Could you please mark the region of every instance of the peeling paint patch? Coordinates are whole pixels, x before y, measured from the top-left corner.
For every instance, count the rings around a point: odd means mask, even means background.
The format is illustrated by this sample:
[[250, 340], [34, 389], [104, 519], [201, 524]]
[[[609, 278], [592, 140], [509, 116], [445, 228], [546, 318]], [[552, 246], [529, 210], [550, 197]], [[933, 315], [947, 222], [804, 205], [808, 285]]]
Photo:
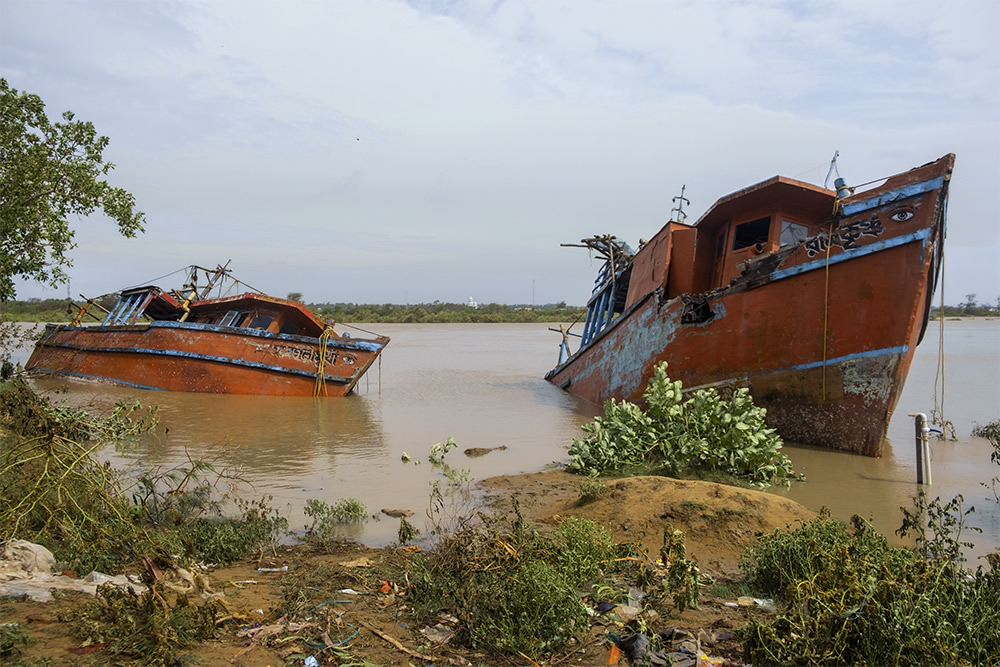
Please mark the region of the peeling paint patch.
[[867, 401], [884, 403], [888, 401], [892, 393], [894, 384], [893, 380], [900, 358], [899, 354], [890, 354], [883, 360], [870, 358], [850, 360], [841, 364], [841, 370], [844, 393], [853, 394], [864, 397]]

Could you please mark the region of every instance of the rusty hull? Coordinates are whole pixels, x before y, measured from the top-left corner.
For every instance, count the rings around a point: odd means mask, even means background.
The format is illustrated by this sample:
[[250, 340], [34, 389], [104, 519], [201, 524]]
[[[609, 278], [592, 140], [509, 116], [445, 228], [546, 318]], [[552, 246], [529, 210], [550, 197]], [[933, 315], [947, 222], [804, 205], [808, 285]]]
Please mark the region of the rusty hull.
[[[156, 390], [241, 394], [312, 396], [316, 390], [320, 356], [319, 340], [314, 337], [271, 333], [267, 331], [170, 321], [155, 321], [148, 323], [119, 326], [80, 326], [48, 325], [26, 366], [34, 373], [48, 373]], [[320, 395], [343, 396], [351, 391], [388, 341], [385, 337], [368, 340], [334, 337], [327, 344]]]
[[[834, 192], [778, 177], [721, 199], [693, 226], [670, 223], [634, 256], [627, 303], [612, 323], [545, 378], [570, 392], [597, 404], [609, 399], [639, 401], [657, 363], [668, 361], [670, 378], [682, 380], [686, 391], [711, 387], [723, 390], [748, 386], [757, 404], [767, 408], [767, 422], [788, 440], [875, 456], [881, 456], [886, 428], [929, 315], [930, 299], [940, 264], [948, 184], [955, 156], [951, 155], [888, 179], [882, 186], [838, 200]], [[780, 246], [773, 233], [768, 242], [732, 251], [735, 227], [767, 212], [776, 226], [789, 219], [818, 233], [790, 245]], [[694, 300], [686, 292], [693, 287], [703, 290]], [[836, 200], [839, 212], [831, 217]]]

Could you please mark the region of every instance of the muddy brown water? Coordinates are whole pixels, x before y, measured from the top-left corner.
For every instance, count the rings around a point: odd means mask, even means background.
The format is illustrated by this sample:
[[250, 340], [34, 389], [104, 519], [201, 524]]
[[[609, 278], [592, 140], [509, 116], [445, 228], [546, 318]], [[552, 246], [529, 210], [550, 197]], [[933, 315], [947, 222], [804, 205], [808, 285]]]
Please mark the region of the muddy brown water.
[[[545, 383], [541, 376], [557, 361], [559, 337], [540, 324], [446, 325], [367, 325], [393, 338], [378, 368], [374, 366], [355, 394], [343, 399], [274, 398], [156, 392], [53, 379], [35, 381], [44, 391], [68, 390], [55, 398], [102, 413], [121, 400], [159, 406], [161, 431], [136, 443], [106, 447], [104, 456], [129, 469], [170, 468], [193, 458], [213, 459], [218, 467], [236, 471], [254, 487], [246, 493], [274, 495], [273, 503], [290, 517], [291, 528], [301, 530], [309, 520], [302, 512], [307, 499], [359, 498], [374, 515], [384, 508], [414, 511], [410, 521], [426, 531], [431, 483], [447, 481], [427, 459], [431, 446], [452, 437], [459, 446], [445, 457], [455, 469], [468, 471], [473, 481], [495, 475], [536, 471], [567, 460], [566, 448], [600, 409]], [[875, 526], [888, 536], [900, 525], [900, 505], [909, 506], [916, 491], [912, 412], [930, 413], [943, 397], [939, 386], [935, 393], [940, 329], [932, 322], [915, 358], [890, 427], [888, 452], [880, 460], [786, 444], [785, 451], [808, 481], [773, 491], [817, 510], [824, 505], [845, 521], [854, 513], [874, 518]], [[957, 442], [932, 442], [932, 484], [927, 491], [946, 500], [960, 492], [976, 510], [968, 522], [985, 532], [964, 535], [977, 544], [972, 559], [1000, 545], [1000, 507], [982, 483], [1000, 474], [1000, 466], [991, 463], [989, 442], [969, 436], [972, 427], [1000, 417], [1000, 319], [946, 321], [944, 337], [945, 371], [944, 416], [957, 427]], [[399, 520], [381, 515], [346, 535], [377, 547], [395, 540]], [[507, 448], [476, 457], [464, 456], [463, 449], [501, 447]], [[404, 452], [421, 464], [401, 461]]]

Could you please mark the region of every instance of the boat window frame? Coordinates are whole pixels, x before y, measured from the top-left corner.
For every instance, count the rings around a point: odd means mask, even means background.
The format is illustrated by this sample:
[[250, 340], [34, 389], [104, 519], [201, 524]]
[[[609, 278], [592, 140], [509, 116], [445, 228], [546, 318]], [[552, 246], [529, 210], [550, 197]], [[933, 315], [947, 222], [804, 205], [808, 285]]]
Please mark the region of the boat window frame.
[[[732, 251], [737, 251], [756, 246], [758, 244], [766, 244], [770, 237], [770, 229], [773, 217], [771, 214], [763, 217], [757, 218], [733, 225], [733, 232]], [[763, 236], [760, 234], [763, 230]]]
[[[782, 218], [779, 234], [779, 247], [783, 247], [799, 243], [810, 237], [811, 233], [809, 225], [790, 220], [786, 218]], [[792, 234], [794, 238], [786, 241], [786, 234], [787, 226], [794, 227], [801, 230], [801, 236], [796, 232]]]
[[[269, 330], [270, 325], [278, 318], [275, 314], [264, 311], [254, 311], [248, 321], [244, 328], [258, 330]], [[267, 319], [260, 327], [257, 324], [261, 319]]]
[[228, 310], [221, 318], [218, 323], [219, 326], [238, 327], [241, 322], [245, 319], [245, 314], [237, 310]]

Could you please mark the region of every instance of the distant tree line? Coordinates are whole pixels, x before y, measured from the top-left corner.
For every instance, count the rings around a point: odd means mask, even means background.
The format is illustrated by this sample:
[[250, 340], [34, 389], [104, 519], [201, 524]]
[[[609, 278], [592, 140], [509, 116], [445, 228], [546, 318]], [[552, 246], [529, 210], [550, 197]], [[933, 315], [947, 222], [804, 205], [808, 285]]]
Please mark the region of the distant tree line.
[[[479, 304], [477, 308], [465, 304], [435, 302], [415, 305], [334, 303], [307, 304], [309, 308], [323, 319], [359, 323], [497, 323], [564, 322], [583, 321], [586, 311], [585, 307], [569, 306], [564, 302], [554, 304], [534, 305]], [[67, 299], [30, 299], [9, 301], [0, 305], [0, 311], [9, 320], [25, 322], [69, 322], [78, 311]], [[968, 294], [965, 301], [957, 305], [932, 308], [932, 317], [1000, 316], [1000, 296], [994, 304], [976, 302], [976, 294]], [[107, 309], [115, 304], [115, 295], [110, 295], [98, 301]], [[297, 297], [302, 298], [300, 293], [292, 293], [288, 297]]]
[[585, 307], [567, 306], [565, 302], [531, 306], [527, 305], [479, 304], [476, 308], [465, 304], [444, 303], [436, 301], [428, 304], [405, 305], [389, 304], [378, 305], [345, 303], [325, 304], [310, 304], [309, 308], [325, 319], [347, 322], [370, 323], [496, 323], [571, 322], [578, 319], [582, 321], [586, 312]]
[[976, 293], [966, 294], [966, 301], [954, 306], [932, 307], [932, 317], [936, 318], [945, 317], [992, 316], [1000, 315], [1000, 296], [997, 297], [995, 303], [976, 303]]
[[[568, 305], [564, 302], [533, 306], [525, 305], [483, 304], [473, 307], [463, 304], [435, 303], [410, 305], [337, 303], [307, 304], [310, 309], [325, 320], [361, 323], [498, 323], [565, 322], [582, 321], [585, 315], [585, 308]], [[11, 301], [0, 305], [4, 315], [11, 320], [25, 322], [69, 322], [78, 311], [67, 299], [30, 299]], [[103, 304], [107, 309], [114, 305], [116, 299], [112, 296]]]

